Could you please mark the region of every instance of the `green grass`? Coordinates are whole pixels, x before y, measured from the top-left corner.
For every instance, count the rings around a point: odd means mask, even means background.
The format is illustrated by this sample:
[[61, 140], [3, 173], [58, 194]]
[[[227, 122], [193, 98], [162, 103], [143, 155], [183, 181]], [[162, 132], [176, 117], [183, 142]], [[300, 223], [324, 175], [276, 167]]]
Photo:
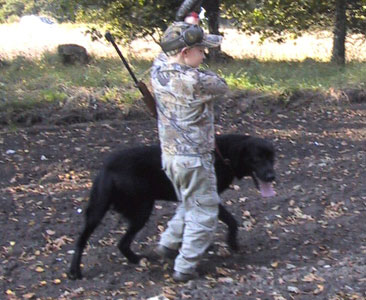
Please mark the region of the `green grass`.
[[326, 91], [331, 88], [340, 89], [351, 86], [365, 86], [366, 72], [366, 63], [351, 63], [344, 67], [341, 67], [331, 63], [318, 62], [311, 60], [300, 62], [262, 62], [254, 60], [248, 60], [244, 61], [238, 61], [226, 66], [215, 65], [212, 69], [214, 69], [224, 77], [232, 88], [257, 90], [277, 94], [283, 91], [296, 90], [313, 90]]
[[[59, 60], [56, 55], [50, 54], [45, 54], [41, 60], [30, 60], [23, 57], [19, 57], [6, 63], [9, 64], [1, 69], [0, 86], [0, 109], [11, 106], [28, 108], [34, 106], [54, 102], [60, 102], [64, 101], [69, 97], [71, 93], [78, 89], [85, 89], [92, 94], [97, 94], [99, 100], [108, 101], [115, 99], [122, 94], [127, 94], [126, 101], [131, 103], [131, 98], [138, 98], [138, 92], [134, 87], [133, 83], [127, 72], [121, 63], [114, 59], [101, 59], [86, 66], [77, 65], [73, 66], [64, 66]], [[139, 75], [144, 66], [149, 67], [143, 62], [138, 62], [135, 74]]]
[[[139, 92], [135, 89], [131, 78], [120, 60], [112, 58], [106, 58], [94, 60], [87, 66], [64, 66], [55, 54], [46, 53], [40, 60], [28, 60], [21, 56], [9, 61], [7, 66], [1, 67], [0, 86], [0, 111], [12, 107], [21, 107], [25, 109], [39, 105], [66, 101], [76, 89], [83, 89], [92, 94], [100, 101], [116, 101], [130, 103], [140, 97]], [[247, 89], [276, 95], [298, 90], [317, 90], [325, 92], [331, 88], [340, 89], [356, 85], [365, 89], [366, 67], [366, 62], [351, 62], [344, 67], [340, 67], [333, 64], [309, 60], [302, 62], [282, 62], [260, 61], [254, 60], [238, 60], [227, 64], [215, 64], [208, 67], [224, 77], [232, 89]], [[135, 71], [137, 78], [142, 79], [148, 84], [149, 78], [150, 61], [139, 61], [133, 60], [131, 64]]]

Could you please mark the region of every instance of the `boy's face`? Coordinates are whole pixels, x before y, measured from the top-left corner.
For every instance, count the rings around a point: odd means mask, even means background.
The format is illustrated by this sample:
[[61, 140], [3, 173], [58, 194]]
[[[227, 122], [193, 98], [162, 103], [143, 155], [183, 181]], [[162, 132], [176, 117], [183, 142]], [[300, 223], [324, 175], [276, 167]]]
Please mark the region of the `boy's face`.
[[191, 48], [187, 48], [182, 51], [184, 62], [187, 65], [194, 68], [198, 67], [203, 61], [205, 57], [204, 50], [206, 48], [202, 47], [193, 47]]

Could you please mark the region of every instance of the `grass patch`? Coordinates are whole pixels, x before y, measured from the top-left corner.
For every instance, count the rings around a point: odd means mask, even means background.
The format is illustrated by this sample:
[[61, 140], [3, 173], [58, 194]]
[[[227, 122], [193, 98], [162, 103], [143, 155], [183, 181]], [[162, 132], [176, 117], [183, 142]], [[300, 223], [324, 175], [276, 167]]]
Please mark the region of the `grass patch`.
[[[127, 72], [123, 66], [117, 59], [111, 58], [102, 58], [94, 61], [90, 64], [85, 66], [81, 65], [64, 66], [55, 54], [47, 53], [39, 59], [31, 59], [19, 56], [12, 60], [9, 60], [7, 66], [2, 67], [0, 81], [0, 108], [11, 105], [27, 107], [40, 104], [44, 104], [52, 102], [62, 102], [66, 100], [75, 89], [87, 89], [91, 93], [95, 93], [100, 100], [118, 100], [123, 101], [124, 97], [127, 102], [131, 103], [132, 99], [139, 97], [138, 92], [134, 87], [133, 83]], [[134, 62], [137, 76], [141, 75], [141, 70], [148, 65], [146, 62]]]
[[252, 59], [253, 60], [240, 60], [224, 66], [217, 65], [210, 67], [224, 77], [232, 88], [257, 90], [276, 94], [288, 90], [315, 90], [326, 91], [331, 88], [340, 89], [350, 86], [357, 86], [365, 84], [364, 78], [366, 78], [366, 63], [360, 62], [349, 63], [344, 68], [331, 63], [318, 62], [311, 60], [306, 60], [302, 62], [270, 61], [260, 61]]
[[[38, 59], [31, 59], [19, 56], [14, 59], [8, 61], [7, 65], [2, 67], [0, 81], [0, 109], [3, 110], [7, 107], [12, 106], [25, 109], [36, 106], [42, 105], [63, 103], [74, 94], [77, 89], [85, 90], [96, 99], [102, 101], [113, 101], [124, 104], [130, 104], [140, 97], [138, 90], [134, 87], [132, 80], [120, 60], [116, 58], [94, 58], [89, 65], [64, 66], [55, 54], [48, 52]], [[276, 95], [289, 94], [297, 90], [317, 90], [325, 92], [331, 88], [340, 89], [351, 86], [365, 86], [366, 62], [352, 62], [343, 67], [329, 63], [306, 60], [302, 62], [272, 61], [260, 61], [256, 59], [243, 59], [224, 64], [213, 64], [207, 67], [217, 72], [224, 77], [232, 89], [243, 89], [259, 91]], [[137, 77], [149, 83], [149, 68], [152, 61], [140, 60], [132, 60], [131, 62]]]

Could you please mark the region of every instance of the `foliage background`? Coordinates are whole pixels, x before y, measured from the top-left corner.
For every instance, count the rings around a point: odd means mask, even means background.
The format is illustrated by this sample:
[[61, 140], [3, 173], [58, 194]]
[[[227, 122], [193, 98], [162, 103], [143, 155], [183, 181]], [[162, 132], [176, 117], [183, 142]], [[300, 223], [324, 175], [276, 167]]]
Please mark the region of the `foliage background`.
[[[0, 16], [8, 22], [0, 24], [0, 66], [2, 74], [0, 81], [0, 110], [7, 110], [11, 107], [25, 107], [55, 105], [61, 107], [75, 100], [74, 94], [82, 95], [89, 103], [91, 98], [102, 102], [108, 101], [130, 105], [139, 95], [112, 47], [102, 38], [93, 42], [86, 33], [93, 26], [101, 32], [112, 28], [119, 37], [122, 51], [130, 61], [138, 77], [149, 83], [148, 74], [152, 59], [161, 51], [155, 42], [159, 37], [159, 30], [173, 19], [175, 12], [181, 1], [157, 1], [141, 0], [132, 2], [125, 0], [118, 1], [110, 0], [91, 1], [87, 0], [70, 1], [0, 0]], [[269, 94], [275, 99], [289, 101], [299, 90], [314, 91], [326, 94], [349, 87], [365, 88], [365, 75], [366, 47], [363, 34], [356, 30], [347, 34], [346, 45], [346, 54], [347, 64], [344, 68], [331, 63], [333, 33], [331, 13], [335, 2], [318, 1], [298, 1], [296, 6], [290, 1], [236, 1], [226, 0], [221, 2], [221, 15], [226, 18], [220, 29], [224, 39], [221, 50], [235, 59], [224, 63], [210, 63], [206, 66], [213, 69], [226, 79], [231, 88]], [[84, 46], [92, 56], [92, 62], [86, 66], [63, 66], [55, 53], [58, 44], [75, 43]], [[44, 14], [55, 19], [58, 23], [51, 26], [32, 28], [13, 21], [25, 14]], [[350, 1], [346, 15], [361, 28], [364, 24], [364, 15], [360, 14], [365, 8], [364, 1]], [[319, 22], [305, 18], [310, 14], [315, 14], [315, 8]], [[81, 24], [80, 21], [88, 21], [92, 23]], [[273, 17], [265, 17], [272, 12]]]

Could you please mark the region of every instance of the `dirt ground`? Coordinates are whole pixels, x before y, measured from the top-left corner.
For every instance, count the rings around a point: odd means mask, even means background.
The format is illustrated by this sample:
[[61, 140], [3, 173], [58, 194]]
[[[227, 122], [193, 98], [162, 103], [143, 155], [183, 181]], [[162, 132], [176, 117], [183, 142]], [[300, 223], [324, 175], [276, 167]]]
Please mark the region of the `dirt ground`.
[[[74, 243], [83, 225], [83, 216], [92, 179], [108, 153], [116, 149], [157, 142], [155, 121], [147, 117], [120, 119], [105, 119], [101, 121], [60, 125], [50, 124], [37, 124], [27, 127], [6, 126], [1, 128], [0, 145], [0, 227], [0, 273], [1, 299], [229, 299], [357, 299], [366, 299], [366, 232], [365, 228], [366, 208], [366, 100], [347, 101], [347, 97], [336, 100], [293, 101], [287, 106], [253, 102], [246, 110], [240, 101], [227, 101], [218, 108], [217, 131], [221, 133], [244, 133], [263, 137], [272, 141], [276, 147], [277, 196], [270, 199], [262, 199], [249, 178], [236, 183], [221, 196], [224, 202], [240, 224], [239, 241], [241, 247], [239, 252], [231, 254], [225, 242], [226, 227], [220, 224], [214, 244], [203, 259], [199, 267], [201, 279], [178, 285], [171, 278], [172, 266], [143, 260], [140, 265], [131, 265], [118, 253], [117, 242], [125, 230], [125, 223], [116, 213], [110, 212], [93, 235], [83, 257], [83, 269], [84, 279], [76, 281], [69, 280], [66, 275], [72, 256]], [[133, 245], [135, 252], [146, 253], [157, 243], [160, 233], [173, 213], [175, 205], [159, 201], [148, 224], [140, 233]]]

